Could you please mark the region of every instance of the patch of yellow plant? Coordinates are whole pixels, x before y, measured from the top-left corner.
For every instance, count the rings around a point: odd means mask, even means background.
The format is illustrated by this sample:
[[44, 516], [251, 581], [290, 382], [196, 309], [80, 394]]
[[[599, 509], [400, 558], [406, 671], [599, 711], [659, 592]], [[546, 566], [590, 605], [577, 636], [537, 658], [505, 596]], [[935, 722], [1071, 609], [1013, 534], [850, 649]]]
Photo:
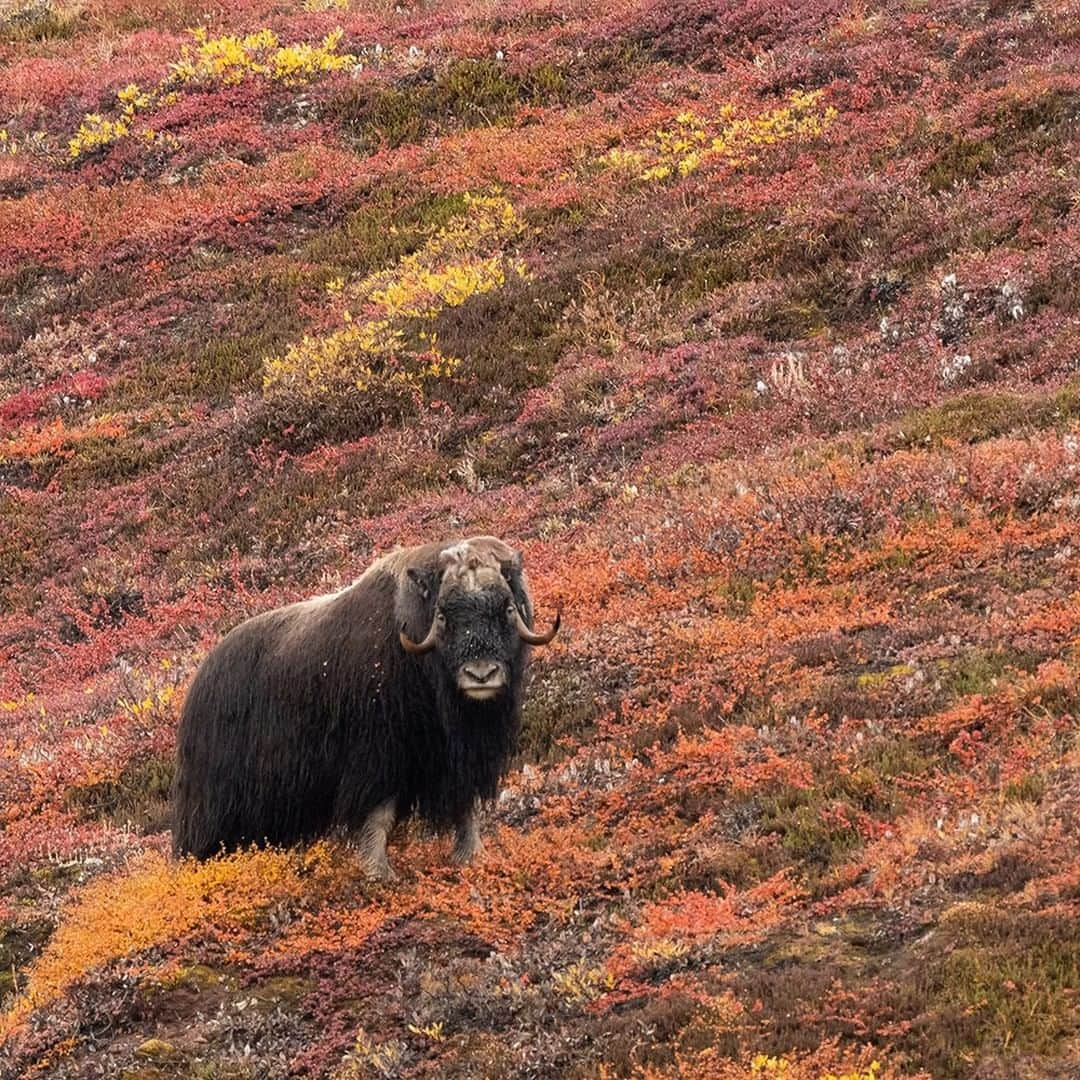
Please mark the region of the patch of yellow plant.
[[644, 962], [671, 961], [679, 959], [686, 955], [689, 951], [689, 946], [682, 942], [677, 942], [667, 938], [662, 938], [658, 940], [636, 943], [631, 947], [631, 954], [636, 960]]
[[[307, 400], [342, 391], [374, 392], [382, 390], [418, 394], [429, 380], [447, 377], [459, 367], [460, 359], [445, 356], [437, 349], [436, 334], [425, 326], [442, 312], [503, 286], [509, 274], [525, 275], [524, 264], [503, 252], [503, 246], [522, 232], [522, 225], [511, 203], [500, 195], [465, 195], [466, 210], [432, 235], [417, 252], [401, 257], [393, 266], [373, 273], [351, 286], [337, 278], [326, 287], [331, 302], [348, 305], [341, 311], [342, 327], [320, 337], [307, 337], [264, 363], [264, 389], [271, 393], [289, 392]], [[410, 340], [408, 330], [415, 330], [415, 339]], [[354, 307], [364, 314], [354, 317]]]
[[105, 964], [180, 937], [201, 925], [212, 925], [219, 934], [254, 927], [269, 910], [311, 894], [317, 886], [329, 887], [350, 861], [335, 858], [331, 844], [322, 841], [306, 851], [248, 850], [200, 863], [190, 859], [175, 861], [155, 852], [140, 861], [133, 872], [120, 872], [102, 877], [77, 894], [42, 955], [31, 968], [25, 989], [0, 1020], [0, 1042], [16, 1029], [31, 1011], [58, 997], [77, 980]]
[[26, 694], [20, 699], [4, 700], [0, 702], [0, 710], [7, 712], [13, 712], [33, 703], [35, 699], [35, 695], [31, 692]]
[[822, 1075], [821, 1080], [879, 1080], [879, 1076], [881, 1069], [881, 1064], [877, 1061], [873, 1061], [866, 1070], [859, 1069], [841, 1074], [829, 1073]]
[[171, 716], [171, 705], [176, 694], [176, 687], [170, 683], [153, 691], [140, 700], [122, 699], [119, 703], [122, 710], [135, 720], [145, 723], [165, 717]]
[[587, 967], [583, 964], [572, 964], [567, 969], [555, 973], [552, 980], [553, 988], [560, 996], [573, 1003], [592, 1002], [615, 987], [616, 980], [613, 974], [599, 967]]
[[[184, 45], [179, 60], [170, 65], [168, 75], [155, 87], [146, 91], [132, 83], [117, 93], [119, 118], [112, 119], [96, 113], [86, 115], [76, 133], [69, 141], [69, 158], [75, 159], [101, 147], [109, 145], [132, 133], [137, 114], [155, 107], [171, 104], [179, 98], [179, 89], [188, 84], [206, 84], [235, 85], [250, 77], [264, 77], [291, 87], [305, 84], [325, 73], [348, 68], [356, 62], [355, 55], [337, 52], [344, 31], [338, 27], [317, 44], [299, 43], [282, 45], [274, 32], [266, 28], [245, 36], [226, 35], [211, 38], [204, 28], [190, 30], [195, 46]], [[144, 128], [143, 135], [152, 140], [158, 135], [151, 128]], [[5, 144], [0, 139], [0, 152]]]
[[[791, 1071], [792, 1063], [785, 1058], [758, 1053], [751, 1061], [751, 1076], [757, 1080], [784, 1080], [792, 1075]], [[840, 1074], [829, 1072], [819, 1074], [818, 1080], [880, 1080], [882, 1066], [876, 1059], [865, 1069], [858, 1069]]]
[[336, 52], [344, 32], [339, 28], [331, 32], [317, 45], [302, 43], [282, 46], [273, 30], [264, 29], [243, 37], [228, 35], [211, 38], [203, 27], [191, 31], [195, 41], [194, 47], [185, 46], [180, 59], [170, 67], [170, 80], [177, 83], [213, 82], [225, 85], [234, 85], [251, 76], [264, 76], [291, 86], [309, 81], [321, 74], [349, 67], [355, 62], [355, 56]]
[[822, 91], [793, 91], [784, 104], [753, 117], [739, 116], [734, 105], [725, 104], [714, 119], [708, 120], [689, 110], [678, 113], [670, 127], [659, 129], [635, 149], [612, 148], [600, 160], [602, 165], [634, 174], [637, 178], [648, 181], [664, 180], [672, 176], [685, 177], [708, 161], [719, 161], [734, 169], [752, 163], [763, 148], [797, 137], [815, 137], [827, 130], [837, 116], [836, 108], [821, 106]]

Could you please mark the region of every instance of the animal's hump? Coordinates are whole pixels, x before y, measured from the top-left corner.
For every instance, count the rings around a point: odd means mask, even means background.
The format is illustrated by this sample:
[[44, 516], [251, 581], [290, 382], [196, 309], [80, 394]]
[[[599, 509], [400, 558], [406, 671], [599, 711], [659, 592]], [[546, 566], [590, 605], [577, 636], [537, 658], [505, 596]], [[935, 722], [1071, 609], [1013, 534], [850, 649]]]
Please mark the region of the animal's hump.
[[454, 586], [468, 590], [482, 589], [504, 581], [504, 568], [513, 565], [516, 555], [509, 547], [494, 537], [465, 539], [442, 549], [438, 557], [438, 566], [444, 588]]
[[483, 566], [494, 567], [521, 566], [521, 557], [517, 550], [498, 537], [491, 535], [478, 535], [473, 537], [458, 538], [411, 547], [398, 547], [384, 555], [369, 566], [365, 575], [374, 571], [401, 573], [408, 567], [428, 569], [467, 569], [474, 563], [473, 569]]
[[468, 538], [457, 545], [466, 547], [472, 551], [491, 555], [501, 563], [512, 562], [520, 558], [518, 551], [496, 536], [490, 535], [481, 535]]

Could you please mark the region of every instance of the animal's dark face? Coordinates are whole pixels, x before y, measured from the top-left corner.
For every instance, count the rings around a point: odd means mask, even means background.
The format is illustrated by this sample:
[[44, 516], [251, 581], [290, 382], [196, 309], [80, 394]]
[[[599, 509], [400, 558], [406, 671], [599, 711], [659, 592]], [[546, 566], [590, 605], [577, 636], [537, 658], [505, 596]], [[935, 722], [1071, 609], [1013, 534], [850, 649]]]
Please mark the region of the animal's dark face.
[[537, 634], [530, 629], [531, 613], [522, 583], [520, 558], [512, 552], [500, 558], [500, 552], [466, 543], [442, 551], [437, 572], [408, 571], [413, 586], [430, 605], [432, 613], [427, 635], [418, 644], [402, 632], [402, 646], [412, 653], [434, 652], [459, 694], [475, 702], [492, 701], [506, 692], [512, 683], [512, 674], [525, 644], [545, 644], [554, 636], [558, 623], [548, 635]]
[[516, 603], [506, 583], [494, 583], [486, 587], [470, 590], [454, 586], [440, 590], [435, 616], [438, 632], [436, 647], [438, 655], [463, 695], [475, 701], [491, 700], [506, 690], [510, 681], [510, 669], [523, 645], [515, 626]]

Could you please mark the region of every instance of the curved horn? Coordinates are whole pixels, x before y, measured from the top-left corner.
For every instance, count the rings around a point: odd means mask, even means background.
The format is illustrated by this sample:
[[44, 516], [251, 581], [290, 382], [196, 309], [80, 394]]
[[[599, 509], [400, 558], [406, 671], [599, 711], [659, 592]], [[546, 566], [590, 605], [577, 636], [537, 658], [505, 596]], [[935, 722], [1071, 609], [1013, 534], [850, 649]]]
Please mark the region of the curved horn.
[[551, 629], [543, 634], [537, 633], [529, 628], [524, 621], [519, 611], [515, 608], [515, 622], [520, 638], [531, 645], [546, 645], [554, 639], [561, 625], [561, 609], [558, 611]]
[[399, 633], [399, 639], [403, 648], [408, 652], [415, 655], [420, 655], [430, 651], [435, 647], [437, 634], [437, 620], [433, 620], [430, 628], [424, 639], [418, 643], [413, 641], [408, 637], [403, 628]]

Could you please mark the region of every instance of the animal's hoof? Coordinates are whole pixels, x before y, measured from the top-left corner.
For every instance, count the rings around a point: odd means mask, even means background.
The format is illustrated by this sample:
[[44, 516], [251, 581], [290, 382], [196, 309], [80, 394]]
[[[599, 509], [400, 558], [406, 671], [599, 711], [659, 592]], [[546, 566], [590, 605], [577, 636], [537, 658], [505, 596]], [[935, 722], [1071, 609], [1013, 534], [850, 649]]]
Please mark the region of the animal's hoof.
[[398, 880], [398, 876], [388, 861], [384, 860], [378, 862], [365, 864], [365, 872], [368, 879], [372, 881], [389, 882], [394, 882]]
[[455, 846], [451, 855], [451, 860], [455, 866], [465, 866], [471, 864], [484, 854], [483, 843], [477, 842], [471, 844], [463, 846]]

